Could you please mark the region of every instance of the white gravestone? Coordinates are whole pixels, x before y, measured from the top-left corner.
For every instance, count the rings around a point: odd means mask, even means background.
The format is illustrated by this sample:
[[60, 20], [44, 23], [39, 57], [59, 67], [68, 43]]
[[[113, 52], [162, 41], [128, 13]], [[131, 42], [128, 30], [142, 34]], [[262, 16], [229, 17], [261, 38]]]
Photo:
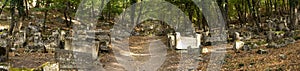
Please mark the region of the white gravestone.
[[[201, 46], [200, 39], [201, 36], [197, 35], [196, 36], [198, 37], [194, 38], [195, 37], [182, 37], [179, 32], [176, 32], [176, 49], [187, 49], [187, 47], [191, 46], [191, 48], [199, 48], [200, 44]], [[198, 38], [199, 36], [199, 39], [196, 38]]]

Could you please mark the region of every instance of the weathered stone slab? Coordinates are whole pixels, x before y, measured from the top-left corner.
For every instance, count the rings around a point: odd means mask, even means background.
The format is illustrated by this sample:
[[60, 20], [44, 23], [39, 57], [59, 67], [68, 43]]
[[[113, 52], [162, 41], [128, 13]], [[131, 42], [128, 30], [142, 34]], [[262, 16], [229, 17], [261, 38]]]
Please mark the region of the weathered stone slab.
[[92, 54], [88, 53], [74, 51], [66, 50], [56, 50], [56, 52], [55, 56], [56, 60], [59, 64], [59, 68], [71, 69], [73, 68], [80, 69], [84, 69], [88, 68], [93, 67], [93, 64], [95, 60], [92, 58]]

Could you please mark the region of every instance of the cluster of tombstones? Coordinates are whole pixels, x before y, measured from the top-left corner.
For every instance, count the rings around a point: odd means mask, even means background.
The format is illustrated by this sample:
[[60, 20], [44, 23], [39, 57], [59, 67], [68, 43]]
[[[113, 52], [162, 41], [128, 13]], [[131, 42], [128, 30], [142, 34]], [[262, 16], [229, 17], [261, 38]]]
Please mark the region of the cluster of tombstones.
[[92, 69], [90, 68], [94, 66], [94, 63], [97, 63], [96, 59], [97, 60], [100, 52], [106, 52], [110, 51], [109, 47], [110, 43], [110, 39], [109, 30], [108, 31], [99, 29], [97, 30], [76, 29], [75, 29], [72, 37], [66, 37], [64, 41], [64, 49], [62, 50], [57, 50], [55, 54], [56, 59], [60, 66], [59, 68], [65, 70], [77, 68], [78, 69]]

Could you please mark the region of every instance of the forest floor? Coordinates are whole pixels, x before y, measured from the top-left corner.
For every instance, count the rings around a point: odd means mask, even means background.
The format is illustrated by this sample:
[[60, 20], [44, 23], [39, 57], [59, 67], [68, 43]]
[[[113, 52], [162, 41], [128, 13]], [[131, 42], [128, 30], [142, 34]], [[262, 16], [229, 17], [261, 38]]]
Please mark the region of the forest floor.
[[[264, 46], [259, 47], [250, 51], [243, 51], [240, 53], [236, 53], [232, 50], [227, 50], [225, 61], [225, 62], [222, 66], [222, 70], [277, 70], [299, 70], [300, 68], [300, 40], [295, 43], [281, 48], [275, 49], [277, 48], [267, 48]], [[37, 67], [41, 65], [46, 62], [53, 62], [55, 58], [54, 59], [54, 54], [50, 53], [20, 53], [16, 54], [11, 52], [11, 56], [10, 57], [13, 67], [20, 68], [32, 68]], [[137, 54], [142, 53], [146, 54], [150, 52], [147, 51], [149, 45], [149, 40], [156, 40], [160, 39], [164, 41], [161, 42], [167, 43], [165, 37], [150, 37], [132, 36], [130, 39], [130, 49], [132, 53], [136, 53]], [[123, 65], [119, 64], [116, 59], [113, 52], [111, 50], [111, 52], [100, 54], [100, 61], [103, 65], [103, 69], [104, 68], [108, 70], [118, 71], [122, 71], [124, 70]], [[166, 50], [168, 52], [166, 60], [158, 70], [161, 71], [172, 70], [176, 70], [178, 66], [179, 61], [180, 53], [170, 49]], [[201, 70], [206, 70], [209, 60], [210, 53], [208, 53], [203, 55], [204, 61], [200, 62], [199, 61], [199, 65], [198, 69]], [[143, 56], [139, 57], [133, 57], [139, 61], [145, 62], [145, 61], [149, 60], [149, 56]], [[265, 54], [260, 54], [256, 53], [259, 49], [263, 49], [267, 51], [267, 53]], [[206, 46], [203, 48], [207, 48], [212, 49], [212, 47], [210, 46]], [[227, 43], [228, 47], [232, 46], [233, 45]]]
[[[288, 44], [290, 45], [281, 48], [275, 49], [277, 48], [267, 48], [263, 46], [257, 48], [250, 51], [243, 51], [239, 53], [236, 53], [232, 50], [227, 50], [226, 56], [224, 61], [226, 62], [222, 65], [222, 70], [230, 71], [235, 70], [260, 70], [258, 71], [265, 70], [299, 70], [300, 68], [300, 41], [297, 41], [297, 42], [293, 44]], [[175, 51], [168, 49], [168, 52], [166, 60], [158, 70], [161, 71], [172, 71], [177, 69], [179, 61], [180, 54]], [[117, 63], [117, 61], [114, 57], [114, 53], [106, 53], [101, 55], [101, 63], [105, 64], [104, 68], [108, 70], [110, 70], [123, 71], [124, 69], [121, 65]], [[153, 40], [153, 38], [141, 37], [137, 36], [132, 38], [134, 41], [129, 43], [137, 43], [138, 45], [139, 46], [133, 45], [137, 49], [141, 49], [145, 50], [145, 47], [142, 47], [148, 44], [142, 41], [145, 40]], [[201, 57], [205, 60], [201, 62], [199, 62], [199, 66], [198, 69], [201, 70], [206, 70], [207, 66], [209, 62], [210, 53], [208, 53]], [[260, 54], [256, 53], [259, 49], [263, 49], [267, 51], [267, 53], [265, 54]], [[212, 49], [212, 47], [210, 46], [205, 46], [204, 48]], [[233, 45], [230, 44], [225, 44], [229, 47]], [[155, 39], [163, 39], [163, 37], [159, 37]], [[133, 51], [131, 52], [135, 52], [137, 51]]]
[[[265, 46], [261, 46], [257, 48], [250, 51], [243, 51], [240, 53], [236, 53], [232, 50], [227, 50], [226, 56], [224, 60], [225, 62], [222, 66], [222, 70], [228, 71], [237, 70], [259, 70], [257, 71], [266, 70], [300, 70], [300, 41], [296, 41], [296, 43], [287, 45], [287, 46], [279, 48], [266, 48]], [[55, 61], [54, 54], [52, 53], [22, 53], [23, 49], [19, 49], [16, 51], [20, 50], [22, 52], [17, 53], [11, 52], [10, 55], [10, 60], [12, 67], [19, 68], [34, 68], [39, 66], [47, 62], [51, 62]], [[166, 37], [149, 37], [134, 36], [130, 37], [130, 48], [131, 52], [137, 54], [141, 53], [145, 54], [149, 53], [147, 50], [149, 45], [149, 40], [157, 40], [161, 39], [164, 44], [167, 44], [166, 39]], [[103, 69], [104, 68], [111, 71], [125, 71], [125, 70], [123, 66], [125, 66], [118, 63], [112, 50], [109, 52], [100, 54], [100, 61], [103, 65]], [[176, 52], [177, 51], [171, 49], [167, 49], [167, 53], [165, 62], [162, 65], [158, 70], [161, 71], [171, 71], [176, 70], [179, 66], [178, 64], [180, 60], [179, 57], [180, 57], [180, 53]], [[206, 53], [203, 57], [204, 61], [199, 62], [198, 70], [206, 70], [209, 62], [210, 53]], [[142, 57], [135, 56], [134, 59], [141, 62], [145, 62], [145, 61], [149, 60], [149, 56], [140, 56]], [[265, 54], [260, 54], [256, 53], [259, 49], [263, 49], [267, 51], [267, 53]], [[56, 27], [54, 26], [56, 25], [52, 23], [58, 23], [56, 22], [47, 22], [52, 24], [49, 25]], [[228, 43], [230, 44], [225, 44], [229, 47], [231, 47], [233, 43]], [[212, 47], [210, 46], [206, 46], [203, 48], [207, 48], [212, 49]], [[3, 24], [1, 23], [10, 23], [6, 21], [3, 22], [0, 22], [2, 26]], [[50, 21], [54, 20], [56, 19], [54, 19], [50, 17]]]
[[[239, 53], [236, 53], [232, 50], [227, 50], [226, 56], [225, 58], [225, 62], [222, 66], [222, 70], [228, 71], [237, 70], [260, 70], [258, 71], [265, 70], [299, 70], [300, 68], [300, 41], [298, 41], [294, 44], [289, 44], [288, 46], [276, 49], [277, 48], [267, 48], [263, 46], [256, 49], [254, 49], [250, 51], [243, 51]], [[10, 56], [11, 60], [11, 62], [14, 68], [24, 68], [22, 67], [30, 68], [34, 68], [39, 66], [47, 62], [54, 62], [54, 54], [50, 53], [22, 53], [16, 56]], [[148, 50], [147, 46], [149, 46], [149, 42], [145, 42], [144, 40], [153, 40], [162, 39], [165, 44], [166, 42], [163, 37], [157, 37], [153, 38], [149, 37], [142, 37], [136, 36], [138, 37], [131, 37], [130, 39], [130, 43], [136, 43], [132, 45], [131, 44], [130, 51], [136, 54], [142, 53], [145, 54], [150, 53], [145, 50]], [[115, 57], [114, 53], [112, 52], [108, 52], [110, 53], [106, 53], [100, 54], [100, 61], [103, 65], [103, 66], [106, 70], [119, 71], [125, 71], [122, 64], [119, 64]], [[165, 61], [162, 65], [158, 70], [161, 71], [169, 71], [176, 70], [178, 66], [179, 61], [180, 53], [170, 49], [168, 49]], [[208, 53], [203, 56], [204, 61], [199, 62], [199, 66], [198, 69], [201, 70], [206, 70], [207, 67], [209, 62], [210, 53]], [[141, 62], [145, 62], [145, 61], [149, 60], [149, 56], [135, 56], [134, 59]], [[268, 52], [265, 54], [259, 54], [255, 52], [260, 49], [264, 49]], [[210, 49], [213, 47], [209, 46], [205, 46]], [[285, 55], [284, 59], [281, 55]], [[227, 45], [231, 46], [230, 44]]]
[[[299, 70], [300, 68], [300, 41], [298, 41], [294, 44], [289, 44], [288, 46], [276, 49], [277, 48], [267, 48], [263, 46], [256, 49], [254, 49], [250, 51], [243, 51], [239, 53], [236, 53], [232, 50], [227, 50], [225, 61], [225, 62], [222, 66], [222, 70], [230, 71], [235, 70], [260, 70], [258, 71], [265, 70]], [[20, 68], [26, 67], [27, 68], [32, 68], [37, 67], [42, 64], [48, 62], [53, 62], [54, 60], [54, 54], [50, 53], [25, 53], [15, 56], [10, 56], [13, 67]], [[164, 37], [144, 37], [136, 36], [130, 38], [130, 43], [133, 44], [130, 48], [131, 52], [138, 54], [141, 53], [149, 53], [149, 52], [145, 50], [148, 50], [147, 46], [149, 46], [149, 42], [145, 41], [146, 40], [154, 40], [161, 39], [165, 44], [166, 42]], [[114, 71], [124, 71], [123, 65], [119, 64], [117, 61], [113, 52], [108, 52], [110, 53], [106, 53], [100, 54], [100, 61], [103, 65], [103, 68]], [[176, 70], [178, 66], [179, 61], [180, 53], [170, 49], [168, 49], [165, 61], [162, 65], [158, 70], [161, 71], [165, 71]], [[208, 53], [203, 55], [204, 61], [199, 62], [199, 66], [198, 69], [201, 70], [206, 70], [207, 66], [209, 62], [210, 53]], [[143, 62], [149, 60], [149, 56], [144, 56], [140, 57], [138, 56], [133, 58], [135, 59], [135, 60]], [[260, 49], [268, 50], [266, 54], [259, 54], [255, 52]], [[206, 46], [207, 48], [212, 49], [212, 47], [210, 46]], [[283, 55], [287, 58], [282, 58], [281, 54], [282, 55]], [[230, 44], [227, 45], [231, 46]]]

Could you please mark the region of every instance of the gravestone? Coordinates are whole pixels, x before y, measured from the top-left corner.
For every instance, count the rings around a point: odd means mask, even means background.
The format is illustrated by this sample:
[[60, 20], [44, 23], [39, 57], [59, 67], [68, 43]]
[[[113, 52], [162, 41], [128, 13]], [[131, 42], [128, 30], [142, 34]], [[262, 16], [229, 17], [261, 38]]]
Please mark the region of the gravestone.
[[[109, 31], [96, 30], [92, 30], [90, 31], [79, 31], [75, 33], [79, 33], [73, 37], [68, 37], [64, 38], [65, 40], [64, 45], [64, 49], [60, 50], [56, 50], [56, 57], [57, 61], [60, 65], [59, 66], [60, 70], [75, 70], [94, 71], [100, 71], [98, 70], [102, 68], [98, 68], [103, 66], [97, 66], [100, 64], [98, 60], [97, 62], [99, 50], [106, 48], [106, 50], [108, 50], [108, 46], [110, 43], [110, 38]], [[96, 66], [98, 67], [95, 67]]]
[[[195, 37], [181, 36], [179, 32], [176, 32], [175, 37], [176, 35], [176, 49], [187, 49], [187, 47], [191, 46], [191, 48], [199, 48], [200, 44], [201, 44], [200, 41], [201, 39], [200, 38], [201, 36], [200, 35], [196, 35], [196, 39]], [[198, 38], [200, 39], [197, 39]]]

